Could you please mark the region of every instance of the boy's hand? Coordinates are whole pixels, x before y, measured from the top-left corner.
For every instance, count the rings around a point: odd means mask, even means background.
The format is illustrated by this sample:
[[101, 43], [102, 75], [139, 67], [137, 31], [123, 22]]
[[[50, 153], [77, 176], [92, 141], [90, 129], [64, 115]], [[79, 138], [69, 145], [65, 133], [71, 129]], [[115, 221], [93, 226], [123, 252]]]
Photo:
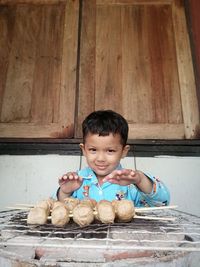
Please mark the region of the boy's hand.
[[136, 185], [140, 183], [142, 178], [141, 177], [139, 173], [139, 172], [129, 169], [124, 169], [120, 170], [115, 170], [108, 175], [103, 179], [104, 183], [106, 181], [124, 186], [132, 184], [136, 184]]
[[130, 185], [131, 184], [135, 184], [139, 189], [145, 193], [150, 193], [152, 190], [152, 186], [153, 188], [152, 182], [140, 171], [136, 171], [129, 169], [124, 169], [120, 170], [115, 170], [108, 175], [103, 179], [103, 182], [109, 181], [107, 182], [118, 184], [124, 186]]
[[82, 179], [76, 172], [70, 172], [66, 174], [59, 178], [58, 182], [60, 186], [59, 199], [60, 201], [64, 197], [70, 196], [73, 192], [79, 188], [80, 188], [81, 185], [83, 180]]

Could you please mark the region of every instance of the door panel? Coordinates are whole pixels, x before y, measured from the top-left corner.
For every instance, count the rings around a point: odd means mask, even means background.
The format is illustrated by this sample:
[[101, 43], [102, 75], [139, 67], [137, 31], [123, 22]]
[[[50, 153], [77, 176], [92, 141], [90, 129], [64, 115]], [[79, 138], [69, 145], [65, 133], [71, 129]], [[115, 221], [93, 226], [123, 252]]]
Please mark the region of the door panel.
[[[199, 116], [191, 55], [184, 11], [183, 1], [178, 0], [170, 1], [136, 1], [132, 0], [120, 1], [87, 1], [83, 1], [81, 37], [79, 89], [79, 98], [76, 137], [81, 137], [81, 122], [87, 114], [94, 110], [101, 109], [112, 109], [122, 114], [128, 121], [130, 129], [129, 138], [153, 139], [158, 138], [171, 139], [196, 138], [198, 134]], [[90, 74], [91, 79], [84, 80], [84, 73]], [[88, 5], [91, 11], [91, 16], [87, 15]], [[89, 102], [86, 102], [90, 91]], [[92, 52], [88, 60], [89, 50]]]
[[0, 26], [2, 30], [2, 36], [0, 46], [0, 62], [4, 70], [1, 74], [0, 89], [1, 98], [0, 107], [0, 137], [22, 137], [26, 138], [39, 137], [73, 137], [74, 131], [74, 119], [76, 83], [77, 46], [78, 32], [78, 1], [34, 1], [27, 1], [25, 5], [18, 1], [11, 5], [4, 0], [4, 4], [0, 6]]

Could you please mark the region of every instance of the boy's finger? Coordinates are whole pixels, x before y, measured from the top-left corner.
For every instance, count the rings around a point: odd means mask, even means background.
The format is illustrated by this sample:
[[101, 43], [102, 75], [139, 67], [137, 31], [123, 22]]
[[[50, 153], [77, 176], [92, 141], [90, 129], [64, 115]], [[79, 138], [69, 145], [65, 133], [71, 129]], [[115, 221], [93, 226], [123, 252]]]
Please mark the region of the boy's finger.
[[58, 181], [60, 182], [61, 181], [65, 181], [67, 177], [63, 176], [61, 177], [59, 177]]
[[69, 180], [73, 180], [75, 178], [73, 174], [71, 174], [68, 176]]
[[66, 174], [61, 177], [58, 179], [67, 179], [67, 175]]
[[137, 173], [133, 170], [130, 170], [130, 174], [133, 176]]
[[61, 177], [58, 181], [58, 182], [60, 186], [66, 183], [67, 181], [67, 179], [62, 179]]

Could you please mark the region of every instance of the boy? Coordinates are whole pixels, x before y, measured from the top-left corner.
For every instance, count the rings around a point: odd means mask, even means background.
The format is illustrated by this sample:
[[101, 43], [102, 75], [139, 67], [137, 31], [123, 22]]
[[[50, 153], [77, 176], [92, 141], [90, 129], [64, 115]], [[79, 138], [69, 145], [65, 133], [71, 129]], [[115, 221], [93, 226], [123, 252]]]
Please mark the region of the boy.
[[128, 136], [128, 125], [126, 120], [119, 114], [110, 110], [100, 110], [91, 113], [84, 120], [82, 125], [83, 137], [83, 142], [79, 145], [87, 161], [88, 167], [77, 172], [69, 172], [61, 177], [58, 182], [60, 186], [57, 192], [57, 196], [58, 200], [62, 201], [67, 197], [71, 196], [76, 198], [83, 199], [88, 197], [96, 200], [97, 201], [104, 199], [111, 201], [115, 199], [120, 199], [125, 198], [133, 201], [135, 206], [152, 206], [169, 205], [169, 192], [165, 185], [154, 177], [137, 170], [123, 169], [119, 161], [126, 156], [129, 150], [129, 145], [126, 144]]

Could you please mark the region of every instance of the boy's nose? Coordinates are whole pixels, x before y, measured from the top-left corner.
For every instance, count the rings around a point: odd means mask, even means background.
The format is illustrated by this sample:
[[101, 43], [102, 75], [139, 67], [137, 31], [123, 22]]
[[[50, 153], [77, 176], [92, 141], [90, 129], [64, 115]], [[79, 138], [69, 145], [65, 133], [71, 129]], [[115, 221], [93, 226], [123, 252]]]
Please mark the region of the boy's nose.
[[97, 160], [100, 161], [104, 161], [105, 160], [104, 153], [98, 153], [97, 156]]

